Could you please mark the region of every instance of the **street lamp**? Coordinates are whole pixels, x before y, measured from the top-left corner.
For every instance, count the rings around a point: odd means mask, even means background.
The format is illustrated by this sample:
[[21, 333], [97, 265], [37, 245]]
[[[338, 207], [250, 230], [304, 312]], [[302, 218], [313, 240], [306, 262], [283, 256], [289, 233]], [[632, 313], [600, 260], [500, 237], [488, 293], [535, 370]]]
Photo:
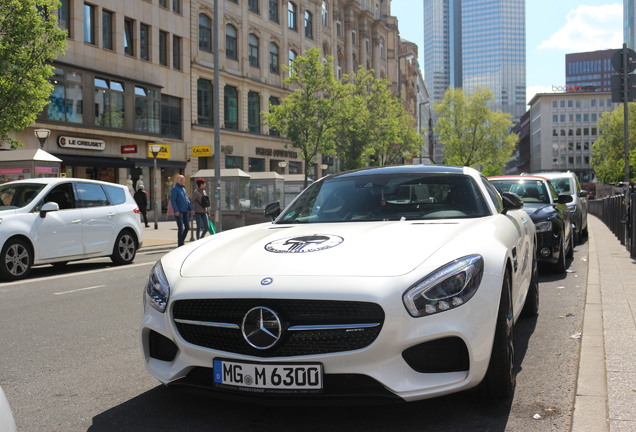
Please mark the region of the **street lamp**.
[[38, 140], [39, 140], [41, 149], [43, 149], [43, 147], [47, 139], [50, 135], [51, 131], [48, 129], [36, 129], [35, 128], [34, 133]]
[[154, 206], [154, 229], [157, 230], [158, 228], [158, 215], [160, 211], [158, 202], [159, 190], [158, 186], [159, 184], [159, 177], [157, 165], [157, 158], [159, 153], [161, 152], [162, 146], [157, 144], [152, 144], [148, 147], [153, 156], [154, 178], [153, 186]]
[[279, 161], [278, 164], [279, 168], [281, 168], [281, 174], [283, 174], [285, 173], [285, 169], [287, 166], [287, 161]]

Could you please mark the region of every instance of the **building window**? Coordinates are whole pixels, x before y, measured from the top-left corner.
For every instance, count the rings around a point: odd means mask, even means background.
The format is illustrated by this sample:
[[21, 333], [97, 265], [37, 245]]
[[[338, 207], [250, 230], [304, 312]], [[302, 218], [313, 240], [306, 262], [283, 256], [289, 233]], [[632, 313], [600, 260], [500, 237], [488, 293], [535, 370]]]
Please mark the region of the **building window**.
[[[248, 172], [265, 172], [265, 158], [252, 158], [251, 156], [248, 160]], [[252, 201], [252, 205], [255, 207], [262, 207], [263, 203], [261, 197], [257, 197], [257, 199]]]
[[158, 134], [160, 133], [160, 111], [161, 107], [160, 100], [160, 93], [158, 89], [136, 85], [135, 88], [135, 117], [134, 122], [136, 131]]
[[[271, 107], [280, 105], [280, 101], [277, 97], [270, 96], [269, 101], [270, 113], [271, 111]], [[276, 130], [270, 127], [269, 131], [269, 135], [274, 136], [280, 136], [280, 133]]]
[[199, 14], [199, 49], [204, 51], [211, 52], [212, 50], [212, 23], [211, 18], [204, 14]]
[[173, 68], [178, 70], [182, 70], [181, 55], [181, 45], [182, 41], [181, 37], [173, 35], [172, 42], [172, 50]]
[[304, 19], [305, 37], [312, 39], [313, 39], [313, 17], [312, 13], [306, 10], [305, 13]]
[[288, 2], [288, 28], [297, 31], [297, 6], [292, 2]]
[[269, 20], [276, 23], [279, 23], [279, 0], [269, 0]]
[[181, 13], [181, 0], [172, 0], [172, 7], [173, 11], [179, 14]]
[[167, 0], [159, 0], [159, 5], [162, 7], [167, 8]]
[[126, 55], [133, 56], [135, 55], [134, 48], [134, 20], [127, 18], [125, 18], [124, 23], [124, 51]]
[[293, 63], [296, 58], [297, 54], [294, 50], [289, 50], [288, 57], [289, 55], [289, 68], [292, 69], [293, 67]]
[[259, 13], [259, 0], [248, 0], [248, 10], [255, 13]]
[[303, 172], [302, 166], [302, 162], [298, 162], [290, 161], [288, 166], [289, 174], [302, 174]]
[[249, 62], [250, 66], [255, 67], [259, 67], [259, 41], [258, 37], [253, 34], [249, 34]]
[[278, 46], [274, 43], [270, 43], [269, 58], [270, 72], [275, 73], [279, 73], [279, 50]]
[[231, 156], [227, 155], [225, 158], [225, 168], [232, 169], [243, 169], [243, 157], [237, 156]]
[[159, 35], [159, 63], [164, 66], [168, 66], [168, 33], [160, 30]]
[[260, 96], [258, 93], [250, 91], [248, 94], [248, 131], [254, 133], [261, 133], [260, 106]]
[[150, 41], [151, 37], [150, 26], [146, 24], [140, 23], [140, 59], [148, 61], [150, 60]]
[[234, 87], [226, 85], [224, 88], [224, 127], [228, 129], [237, 130], [239, 129], [238, 114], [238, 90]]
[[197, 81], [197, 118], [198, 124], [202, 125], [213, 126], [213, 121], [212, 115], [213, 111], [213, 86], [211, 81], [199, 78]]
[[122, 129], [125, 128], [124, 84], [119, 81], [97, 77], [94, 79], [95, 93], [95, 99], [94, 103], [95, 109], [95, 125], [99, 126]]
[[181, 99], [172, 96], [162, 95], [161, 98], [161, 134], [165, 137], [179, 139], [181, 139]]
[[235, 27], [229, 24], [226, 27], [226, 58], [234, 60], [238, 60], [238, 54], [237, 49], [238, 45], [237, 36], [237, 31]]
[[322, 22], [323, 26], [328, 27], [329, 23], [328, 3], [325, 1], [322, 2], [321, 12]]
[[63, 30], [67, 31], [67, 37], [70, 37], [70, 24], [69, 26], [70, 18], [70, 13], [69, 0], [60, 0], [60, 6], [57, 11], [57, 19], [58, 27]]
[[85, 3], [84, 6], [84, 42], [95, 45], [96, 42], [95, 37], [95, 29], [96, 25], [95, 20], [95, 13], [96, 7], [93, 5]]
[[106, 10], [102, 10], [102, 46], [104, 49], [113, 50], [113, 13]]
[[83, 123], [83, 99], [82, 76], [80, 73], [67, 71], [56, 67], [51, 81], [54, 87], [49, 99], [49, 103], [47, 107], [46, 114], [49, 120], [77, 123]]

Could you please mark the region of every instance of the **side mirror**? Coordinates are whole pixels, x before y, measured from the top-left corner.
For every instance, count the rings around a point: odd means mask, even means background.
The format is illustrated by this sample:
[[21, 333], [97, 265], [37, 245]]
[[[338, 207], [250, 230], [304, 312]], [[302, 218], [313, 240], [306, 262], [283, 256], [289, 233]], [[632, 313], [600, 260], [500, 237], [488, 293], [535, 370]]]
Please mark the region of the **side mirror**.
[[573, 201], [573, 197], [571, 195], [567, 194], [562, 194], [558, 195], [557, 203], [560, 204], [565, 204], [569, 203]]
[[53, 202], [47, 202], [42, 205], [42, 206], [40, 210], [40, 217], [44, 218], [46, 214], [47, 213], [53, 211], [59, 211], [59, 206], [57, 203]]
[[281, 208], [279, 200], [266, 205], [264, 212], [265, 217], [269, 217], [273, 220], [274, 220], [279, 216], [281, 212]]
[[588, 197], [589, 193], [587, 190], [582, 190], [579, 192], [579, 196], [582, 198], [584, 198]]
[[523, 208], [524, 204], [522, 198], [516, 194], [511, 192], [502, 192], [502, 199], [504, 207], [502, 214], [506, 214], [510, 210], [517, 210]]

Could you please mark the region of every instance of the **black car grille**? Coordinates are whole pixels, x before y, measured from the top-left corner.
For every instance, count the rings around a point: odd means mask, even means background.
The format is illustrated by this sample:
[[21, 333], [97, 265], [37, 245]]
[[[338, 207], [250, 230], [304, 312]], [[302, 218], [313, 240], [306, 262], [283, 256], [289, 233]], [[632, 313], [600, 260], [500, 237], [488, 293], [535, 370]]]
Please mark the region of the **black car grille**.
[[[283, 357], [322, 354], [360, 349], [370, 345], [377, 337], [384, 321], [384, 312], [379, 305], [367, 302], [332, 301], [324, 300], [239, 299], [201, 299], [175, 301], [172, 311], [176, 326], [181, 336], [189, 343], [221, 351], [263, 357]], [[250, 309], [260, 306], [276, 311], [282, 323], [282, 336], [275, 345], [267, 349], [258, 349], [253, 347], [244, 339], [241, 328], [243, 318]], [[208, 326], [203, 323], [222, 323], [224, 326]], [[300, 330], [291, 331], [290, 328], [300, 326]]]

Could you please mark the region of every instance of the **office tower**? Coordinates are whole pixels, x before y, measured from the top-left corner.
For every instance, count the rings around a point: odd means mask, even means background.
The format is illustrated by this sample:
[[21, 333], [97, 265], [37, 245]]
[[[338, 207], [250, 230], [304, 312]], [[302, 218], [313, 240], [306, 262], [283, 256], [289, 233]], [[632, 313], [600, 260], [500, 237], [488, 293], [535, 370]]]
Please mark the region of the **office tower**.
[[607, 92], [611, 91], [611, 76], [618, 73], [613, 67], [611, 63], [612, 56], [618, 50], [614, 49], [566, 54], [566, 92], [587, 91], [600, 91]]
[[517, 119], [526, 111], [525, 94], [526, 90], [525, 67], [525, 0], [424, 0], [424, 64], [426, 81], [431, 87], [431, 93], [434, 100], [439, 101], [449, 85], [463, 88], [468, 93], [479, 87], [491, 88], [496, 102], [492, 108], [510, 113]]
[[634, 26], [636, 15], [636, 0], [623, 0], [623, 25], [624, 41], [627, 45], [628, 48], [635, 49], [636, 45], [636, 35]]

